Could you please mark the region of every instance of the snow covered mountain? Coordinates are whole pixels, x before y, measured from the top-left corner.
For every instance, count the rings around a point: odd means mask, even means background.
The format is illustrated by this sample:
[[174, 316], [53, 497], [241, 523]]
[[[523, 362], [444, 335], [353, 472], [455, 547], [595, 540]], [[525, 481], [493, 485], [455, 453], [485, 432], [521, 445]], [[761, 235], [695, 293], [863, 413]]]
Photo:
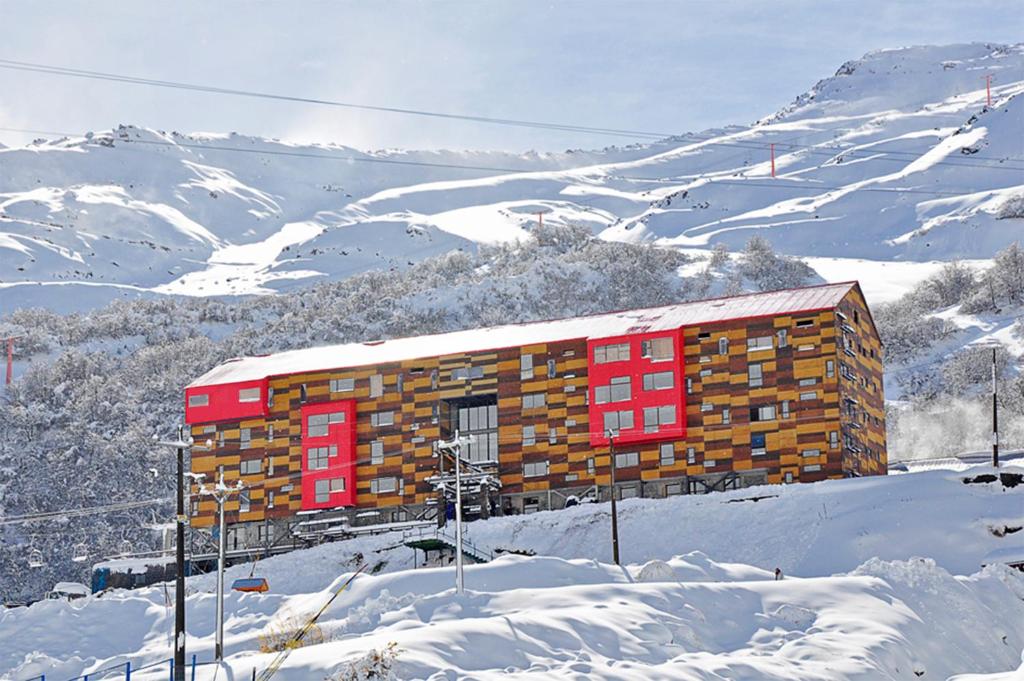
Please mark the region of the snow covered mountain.
[[[338, 145], [300, 146], [239, 135], [165, 133], [131, 126], [0, 150], [0, 311], [34, 303], [74, 310], [124, 293], [214, 295], [262, 293], [373, 269], [399, 267], [448, 250], [520, 239], [544, 212], [545, 222], [584, 224], [605, 239], [655, 242], [684, 249], [704, 249], [721, 242], [735, 251], [754, 233], [765, 236], [783, 253], [818, 257], [824, 278], [849, 277], [849, 258], [906, 263], [989, 257], [1024, 233], [1024, 45], [973, 44], [878, 51], [845, 65], [778, 112], [750, 126], [733, 126], [633, 146], [555, 153], [360, 151]], [[992, 107], [986, 106], [985, 75], [992, 75]], [[932, 271], [911, 269], [913, 281]], [[771, 144], [775, 151], [775, 178], [771, 168]]]

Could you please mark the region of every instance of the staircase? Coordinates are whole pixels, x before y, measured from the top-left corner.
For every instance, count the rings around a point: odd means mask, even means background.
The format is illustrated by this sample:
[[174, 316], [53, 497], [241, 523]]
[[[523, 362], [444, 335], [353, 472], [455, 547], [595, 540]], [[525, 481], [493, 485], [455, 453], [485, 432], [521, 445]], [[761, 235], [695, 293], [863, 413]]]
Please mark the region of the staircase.
[[[404, 545], [414, 549], [420, 549], [426, 553], [430, 551], [450, 551], [453, 555], [457, 549], [457, 541], [454, 536], [440, 529], [435, 528], [431, 530], [426, 529], [408, 532], [404, 536]], [[486, 563], [494, 559], [494, 553], [476, 545], [463, 536], [462, 551], [463, 558], [473, 563]]]

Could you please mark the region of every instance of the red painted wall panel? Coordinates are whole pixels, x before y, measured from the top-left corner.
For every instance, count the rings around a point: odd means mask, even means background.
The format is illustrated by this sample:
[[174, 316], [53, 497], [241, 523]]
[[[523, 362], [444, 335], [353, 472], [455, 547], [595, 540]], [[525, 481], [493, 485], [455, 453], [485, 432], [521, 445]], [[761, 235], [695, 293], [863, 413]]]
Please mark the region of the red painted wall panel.
[[[185, 399], [185, 419], [187, 424], [210, 423], [221, 421], [235, 421], [246, 418], [265, 417], [268, 413], [267, 397], [268, 383], [266, 379], [250, 381], [187, 388]], [[252, 401], [240, 401], [240, 391], [258, 389], [258, 398]], [[189, 405], [196, 401], [201, 401], [205, 395], [207, 404]]]
[[[633, 415], [633, 428], [621, 428], [617, 442], [623, 444], [673, 439], [685, 439], [686, 433], [684, 356], [682, 345], [683, 332], [679, 329], [674, 331], [640, 332], [628, 335], [588, 340], [588, 362], [590, 441], [593, 446], [605, 446], [609, 443], [604, 428], [604, 413], [610, 411], [631, 411]], [[612, 378], [630, 376], [631, 400], [598, 404], [595, 395], [596, 387], [609, 385]], [[644, 432], [644, 407], [675, 406], [675, 421], [672, 425], [661, 425], [657, 432]], [[642, 341], [670, 337], [674, 351], [672, 360], [657, 361], [642, 357]], [[597, 346], [629, 343], [629, 360], [596, 364], [594, 352]], [[673, 376], [672, 388], [644, 391], [644, 374], [671, 372]]]
[[[302, 510], [324, 509], [356, 505], [356, 400], [339, 400], [331, 402], [304, 405], [301, 410], [302, 426], [302, 497], [301, 506]], [[341, 413], [343, 422], [328, 424], [328, 434], [320, 436], [309, 436], [309, 416]], [[315, 448], [336, 446], [336, 454], [327, 457], [327, 468], [312, 470], [309, 465], [309, 450]], [[344, 479], [344, 489], [329, 493], [326, 501], [317, 502], [316, 497], [316, 482]]]

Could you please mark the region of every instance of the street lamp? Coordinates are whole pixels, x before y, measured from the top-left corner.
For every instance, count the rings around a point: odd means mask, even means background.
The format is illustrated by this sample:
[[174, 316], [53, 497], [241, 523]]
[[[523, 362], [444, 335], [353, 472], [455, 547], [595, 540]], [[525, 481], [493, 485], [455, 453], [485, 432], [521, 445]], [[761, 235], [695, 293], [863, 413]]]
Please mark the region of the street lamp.
[[456, 429], [453, 439], [448, 441], [439, 441], [437, 445], [438, 449], [451, 452], [455, 460], [455, 478], [456, 498], [455, 502], [456, 528], [456, 590], [459, 595], [464, 593], [463, 558], [462, 506], [461, 501], [461, 448], [463, 444], [467, 444], [473, 441], [472, 436], [461, 437]]
[[612, 542], [613, 560], [616, 565], [620, 565], [619, 550], [616, 496], [616, 475], [615, 471], [616, 467], [614, 442], [614, 438], [618, 436], [617, 430], [613, 429], [606, 430], [609, 443], [610, 471], [611, 481], [611, 520]]
[[244, 486], [240, 479], [233, 487], [228, 487], [224, 482], [223, 470], [221, 471], [218, 482], [211, 490], [200, 484], [199, 495], [212, 496], [218, 505], [218, 563], [216, 605], [216, 622], [215, 659], [219, 662], [223, 660], [223, 630], [224, 608], [223, 602], [226, 543], [224, 505], [231, 494], [242, 490]]

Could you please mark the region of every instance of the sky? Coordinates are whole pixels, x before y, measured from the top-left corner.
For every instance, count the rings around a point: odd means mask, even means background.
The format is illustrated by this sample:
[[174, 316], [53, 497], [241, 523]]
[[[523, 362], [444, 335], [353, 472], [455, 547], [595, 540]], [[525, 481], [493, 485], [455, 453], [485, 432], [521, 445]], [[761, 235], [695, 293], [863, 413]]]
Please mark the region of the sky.
[[[1024, 36], [1024, 15], [1018, 2], [929, 0], [925, 2], [786, 0], [699, 2], [641, 0], [540, 2], [533, 0], [334, 2], [259, 2], [178, 0], [174, 3], [0, 0], [0, 58], [181, 82], [394, 107], [676, 134], [731, 124], [748, 124], [775, 111], [846, 62], [872, 50], [916, 44], [1020, 41]], [[300, 142], [329, 142], [364, 149], [395, 148], [495, 149], [517, 151], [600, 147], [637, 141], [628, 137], [516, 128], [167, 89], [0, 69], [0, 128], [79, 132], [108, 129], [122, 123], [183, 132], [237, 132]], [[41, 135], [0, 130], [0, 144], [21, 144]]]

